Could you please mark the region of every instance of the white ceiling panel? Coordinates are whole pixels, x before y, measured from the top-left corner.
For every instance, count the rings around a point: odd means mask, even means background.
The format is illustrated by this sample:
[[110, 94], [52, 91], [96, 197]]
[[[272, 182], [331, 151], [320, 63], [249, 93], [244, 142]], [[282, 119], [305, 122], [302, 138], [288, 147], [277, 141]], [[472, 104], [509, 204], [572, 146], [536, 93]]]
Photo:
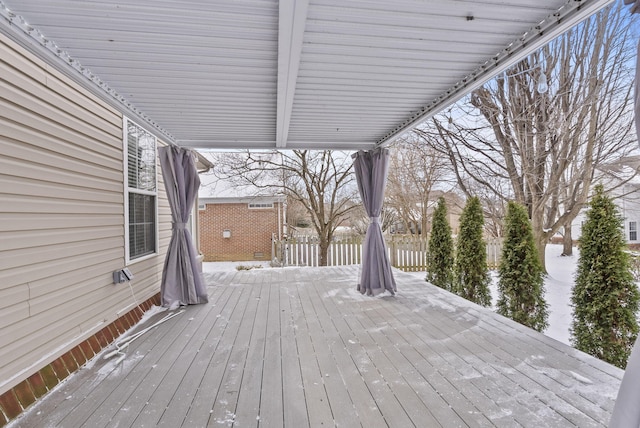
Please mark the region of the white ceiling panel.
[[282, 0], [0, 0], [1, 30], [53, 63], [88, 87], [176, 144], [198, 148], [261, 148], [364, 149], [382, 145], [454, 101], [549, 40], [612, 1], [608, 0]]

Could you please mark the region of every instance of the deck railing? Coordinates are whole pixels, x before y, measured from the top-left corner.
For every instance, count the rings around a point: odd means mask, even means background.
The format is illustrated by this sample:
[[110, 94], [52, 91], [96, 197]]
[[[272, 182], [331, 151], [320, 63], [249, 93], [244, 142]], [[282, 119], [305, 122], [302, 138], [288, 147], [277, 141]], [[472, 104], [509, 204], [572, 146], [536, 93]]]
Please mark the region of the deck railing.
[[[428, 237], [416, 235], [390, 235], [385, 237], [390, 261], [393, 266], [404, 271], [426, 271]], [[272, 247], [272, 260], [286, 266], [319, 266], [319, 238], [312, 236], [295, 236], [282, 241], [274, 240]], [[328, 251], [327, 266], [361, 264], [362, 236], [336, 238], [330, 243]], [[490, 239], [486, 241], [488, 267], [494, 268], [498, 265], [502, 248], [502, 241], [498, 239]]]

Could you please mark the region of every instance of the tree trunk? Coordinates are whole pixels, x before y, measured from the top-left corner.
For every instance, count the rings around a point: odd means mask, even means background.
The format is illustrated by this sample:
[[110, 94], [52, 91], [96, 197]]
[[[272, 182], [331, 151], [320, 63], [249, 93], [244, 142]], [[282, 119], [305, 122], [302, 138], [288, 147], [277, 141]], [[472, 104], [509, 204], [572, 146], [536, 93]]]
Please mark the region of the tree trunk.
[[328, 264], [328, 254], [329, 246], [330, 242], [325, 238], [321, 237], [319, 243], [319, 266], [327, 266]]
[[546, 234], [542, 234], [542, 236], [537, 236], [536, 239], [536, 245], [538, 253], [539, 259], [543, 268], [543, 271], [546, 275], [547, 272], [546, 267], [545, 261], [546, 263], [546, 253], [545, 255], [547, 242]]
[[548, 237], [544, 229], [544, 215], [543, 210], [540, 209], [536, 210], [532, 210], [531, 217], [531, 223], [532, 231], [536, 245], [537, 250], [539, 259], [542, 265], [544, 273], [547, 273], [545, 264], [546, 258], [545, 254]]
[[572, 251], [573, 247], [572, 230], [571, 224], [564, 224], [563, 247], [562, 256], [571, 256], [573, 255]]

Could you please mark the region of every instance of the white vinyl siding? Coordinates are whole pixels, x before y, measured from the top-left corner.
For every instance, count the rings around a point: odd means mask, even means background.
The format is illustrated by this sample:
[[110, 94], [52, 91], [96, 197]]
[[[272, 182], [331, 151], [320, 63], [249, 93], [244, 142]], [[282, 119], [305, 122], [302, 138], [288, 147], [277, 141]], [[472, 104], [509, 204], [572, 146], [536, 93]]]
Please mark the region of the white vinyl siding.
[[157, 160], [156, 141], [155, 137], [141, 127], [125, 118], [123, 126], [124, 131], [125, 165], [125, 197], [127, 262], [157, 253], [157, 188], [156, 165]]
[[[125, 267], [125, 231], [123, 151], [123, 119], [121, 114], [68, 78], [0, 34], [0, 188], [0, 395], [136, 306], [129, 288], [112, 284], [112, 271]], [[135, 278], [131, 285], [138, 301], [144, 301], [158, 292], [165, 250], [171, 235], [171, 218], [161, 176], [158, 175], [157, 198], [159, 240], [158, 255], [131, 266]]]

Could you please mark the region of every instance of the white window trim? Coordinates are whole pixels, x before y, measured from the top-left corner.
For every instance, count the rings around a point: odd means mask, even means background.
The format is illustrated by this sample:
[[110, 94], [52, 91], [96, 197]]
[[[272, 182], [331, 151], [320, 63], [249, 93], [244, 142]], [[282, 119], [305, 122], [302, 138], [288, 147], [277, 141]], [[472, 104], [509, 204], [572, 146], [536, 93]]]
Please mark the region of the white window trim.
[[275, 205], [273, 202], [266, 202], [262, 203], [258, 202], [253, 202], [248, 204], [248, 209], [258, 209], [258, 210], [262, 209], [266, 210], [267, 209], [273, 209]]
[[[122, 137], [123, 147], [123, 170], [124, 178], [123, 182], [124, 190], [124, 221], [125, 225], [124, 230], [125, 262], [126, 266], [136, 263], [156, 257], [157, 257], [159, 249], [158, 194], [158, 170], [159, 166], [158, 157], [158, 142], [156, 136], [137, 123], [128, 119], [127, 117], [123, 116], [123, 133]], [[155, 184], [155, 192], [138, 189], [133, 189], [128, 186], [128, 143], [127, 139], [128, 135], [128, 121], [148, 132], [152, 135], [155, 141], [156, 153]], [[155, 252], [132, 259], [130, 257], [129, 232], [129, 192], [135, 193], [155, 196], [154, 200], [155, 228]]]
[[[638, 233], [639, 233], [637, 221], [629, 221], [628, 224], [628, 235], [627, 237], [629, 242], [634, 242], [638, 241]], [[636, 236], [635, 239], [631, 239], [631, 233], [635, 233]], [[632, 230], [631, 226], [633, 223], [634, 228]]]

